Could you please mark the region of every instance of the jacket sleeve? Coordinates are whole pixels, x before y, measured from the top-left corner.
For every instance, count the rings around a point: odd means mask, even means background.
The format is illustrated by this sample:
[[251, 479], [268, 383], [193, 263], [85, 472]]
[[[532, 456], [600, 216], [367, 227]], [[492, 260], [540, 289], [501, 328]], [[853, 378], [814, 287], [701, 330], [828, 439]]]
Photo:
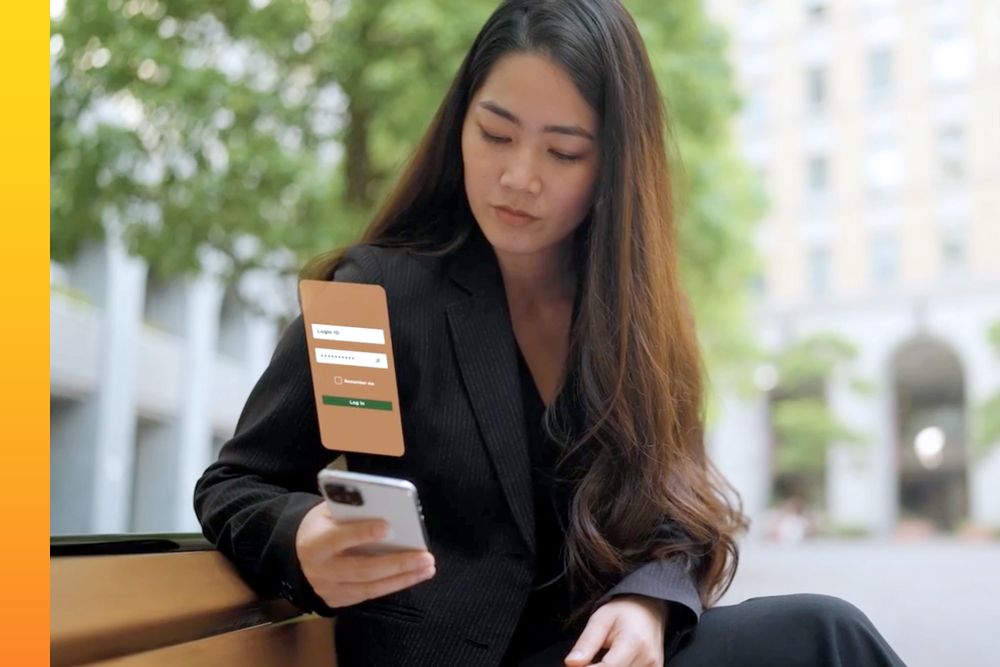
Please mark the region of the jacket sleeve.
[[[670, 605], [670, 632], [679, 631], [696, 625], [703, 611], [695, 576], [699, 557], [679, 553], [669, 558], [643, 563], [633, 569], [600, 598], [596, 606], [601, 606], [617, 596], [635, 594], [662, 600]], [[674, 522], [666, 520], [661, 531], [661, 535], [674, 535], [679, 529]]]
[[[296, 531], [304, 515], [322, 499], [317, 490], [316, 475], [339, 454], [321, 445], [303, 320], [300, 314], [284, 331], [268, 366], [249, 395], [232, 438], [222, 448], [218, 460], [208, 467], [195, 486], [194, 507], [206, 538], [234, 563], [241, 575], [261, 594], [280, 594], [301, 609], [329, 616], [336, 613], [316, 594], [302, 572], [295, 548]], [[334, 281], [370, 284], [379, 273], [372, 251], [362, 245], [350, 249], [334, 275]]]

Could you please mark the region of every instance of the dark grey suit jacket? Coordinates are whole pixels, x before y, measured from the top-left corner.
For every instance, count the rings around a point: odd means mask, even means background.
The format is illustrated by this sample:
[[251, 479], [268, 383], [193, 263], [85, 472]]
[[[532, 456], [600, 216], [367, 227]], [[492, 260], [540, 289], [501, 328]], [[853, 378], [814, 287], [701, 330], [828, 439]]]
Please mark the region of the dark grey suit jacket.
[[[321, 499], [316, 488], [316, 473], [338, 456], [320, 443], [303, 320], [299, 317], [285, 331], [270, 363], [248, 399], [235, 433], [195, 487], [195, 507], [206, 537], [231, 559], [250, 583], [263, 592], [279, 592], [302, 609], [338, 617], [336, 644], [341, 665], [495, 665], [500, 661], [527, 598], [534, 575], [535, 536], [528, 443], [519, 382], [516, 345], [499, 268], [492, 248], [476, 227], [460, 251], [443, 258], [422, 257], [406, 250], [368, 246], [353, 246], [333, 278], [338, 281], [381, 284], [387, 292], [406, 453], [399, 458], [347, 453], [350, 470], [410, 479], [417, 486], [438, 571], [435, 577], [410, 589], [344, 609], [329, 609], [316, 594], [302, 573], [294, 547], [295, 532], [305, 513]], [[602, 598], [635, 592], [674, 603], [673, 623], [693, 624], [702, 611], [693, 578], [679, 560], [652, 562], [633, 570]]]

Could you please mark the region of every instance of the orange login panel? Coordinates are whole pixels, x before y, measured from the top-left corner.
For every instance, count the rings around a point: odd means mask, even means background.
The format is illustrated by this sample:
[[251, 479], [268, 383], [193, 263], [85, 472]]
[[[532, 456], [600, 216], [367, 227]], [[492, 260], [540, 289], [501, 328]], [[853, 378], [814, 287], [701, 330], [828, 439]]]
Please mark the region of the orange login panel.
[[404, 454], [404, 447], [386, 296], [383, 287], [376, 285], [302, 280], [299, 287], [322, 443], [327, 449], [397, 456]]

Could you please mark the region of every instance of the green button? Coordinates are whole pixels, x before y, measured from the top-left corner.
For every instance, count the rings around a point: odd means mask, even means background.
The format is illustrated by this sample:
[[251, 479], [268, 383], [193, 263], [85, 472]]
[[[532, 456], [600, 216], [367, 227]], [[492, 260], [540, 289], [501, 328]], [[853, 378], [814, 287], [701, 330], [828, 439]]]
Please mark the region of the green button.
[[392, 403], [388, 401], [384, 401], [336, 396], [323, 395], [322, 400], [324, 405], [330, 405], [359, 408], [372, 409], [390, 411], [392, 410]]

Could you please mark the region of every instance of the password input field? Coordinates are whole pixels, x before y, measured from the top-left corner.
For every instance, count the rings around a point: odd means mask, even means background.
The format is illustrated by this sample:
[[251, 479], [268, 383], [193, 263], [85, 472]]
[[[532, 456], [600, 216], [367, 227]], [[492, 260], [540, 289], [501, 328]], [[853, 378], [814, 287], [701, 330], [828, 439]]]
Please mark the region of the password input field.
[[385, 354], [323, 348], [316, 348], [316, 363], [335, 365], [384, 369], [388, 368], [387, 356]]

